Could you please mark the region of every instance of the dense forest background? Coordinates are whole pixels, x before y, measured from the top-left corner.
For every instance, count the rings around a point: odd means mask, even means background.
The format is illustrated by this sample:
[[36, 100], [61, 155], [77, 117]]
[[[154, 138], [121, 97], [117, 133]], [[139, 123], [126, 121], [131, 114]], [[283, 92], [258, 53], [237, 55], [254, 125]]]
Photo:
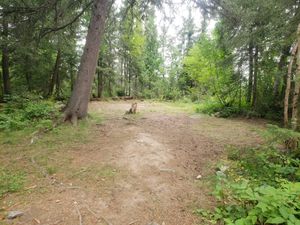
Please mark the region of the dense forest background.
[[[300, 26], [297, 34], [297, 29], [300, 19], [300, 0], [275, 0], [259, 1], [227, 0], [162, 1], [124, 0], [110, 5], [101, 46], [90, 98], [103, 98], [129, 96], [139, 98], [169, 100], [181, 100], [206, 103], [198, 110], [220, 116], [243, 115], [250, 117], [263, 117], [274, 120], [284, 120], [286, 127], [292, 121], [293, 127], [297, 128], [300, 66], [300, 52], [298, 48]], [[82, 49], [91, 15], [90, 9], [92, 2], [83, 0], [17, 1], [3, 0], [0, 4], [2, 62], [1, 79], [1, 101], [17, 98], [25, 98], [32, 94], [40, 96], [45, 99], [52, 99], [66, 102], [70, 97], [76, 78]], [[168, 30], [181, 15], [183, 23], [175, 37], [168, 36]], [[185, 6], [188, 12], [184, 17], [179, 12]], [[211, 23], [216, 23], [214, 30], [208, 29]], [[159, 14], [163, 19], [157, 20]]]

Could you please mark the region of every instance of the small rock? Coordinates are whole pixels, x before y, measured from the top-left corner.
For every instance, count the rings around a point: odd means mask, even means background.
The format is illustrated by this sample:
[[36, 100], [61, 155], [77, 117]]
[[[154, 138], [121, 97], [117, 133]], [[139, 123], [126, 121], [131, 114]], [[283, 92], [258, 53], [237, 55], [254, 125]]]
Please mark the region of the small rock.
[[202, 175], [198, 175], [196, 178], [197, 180], [198, 178], [198, 180], [202, 178]]
[[25, 213], [21, 211], [10, 211], [7, 216], [7, 219], [14, 219], [18, 217], [20, 217]]

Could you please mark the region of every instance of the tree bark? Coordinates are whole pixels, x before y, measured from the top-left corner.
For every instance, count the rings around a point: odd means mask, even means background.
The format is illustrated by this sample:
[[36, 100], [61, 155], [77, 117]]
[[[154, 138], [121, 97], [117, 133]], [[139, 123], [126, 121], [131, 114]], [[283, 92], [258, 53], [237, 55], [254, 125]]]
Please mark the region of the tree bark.
[[112, 96], [112, 88], [111, 79], [108, 79], [108, 93], [111, 98]]
[[31, 62], [29, 54], [26, 54], [25, 57], [25, 67], [24, 71], [27, 85], [27, 89], [30, 93], [31, 92], [33, 88], [32, 87], [32, 74], [30, 69], [32, 65], [30, 64], [33, 62]]
[[31, 92], [32, 90], [32, 84], [31, 86], [32, 82], [32, 77], [30, 71], [26, 71], [25, 75], [27, 86], [28, 91]]
[[290, 60], [288, 68], [287, 79], [285, 92], [284, 107], [284, 126], [287, 127], [288, 127], [289, 117], [288, 113], [289, 105], [290, 90], [291, 86], [291, 78], [293, 66], [294, 61], [296, 52], [298, 48], [298, 43], [296, 43], [293, 48], [291, 54]]
[[71, 122], [76, 124], [78, 119], [84, 118], [87, 116], [88, 104], [92, 87], [93, 80], [96, 70], [97, 63], [99, 55], [99, 51], [101, 40], [105, 30], [105, 23], [108, 13], [110, 0], [94, 0], [92, 8], [92, 14], [91, 19], [88, 30], [88, 33], [86, 38], [86, 42], [80, 64], [76, 82], [70, 99], [67, 107], [65, 111], [65, 121], [70, 120]]
[[251, 42], [249, 45], [249, 50], [248, 48], [249, 54], [249, 74], [248, 85], [247, 102], [250, 103], [251, 103], [253, 87], [253, 45]]
[[97, 78], [98, 82], [98, 91], [97, 96], [98, 98], [102, 98], [103, 88], [103, 73], [102, 71], [98, 71], [97, 76], [98, 80]]
[[292, 106], [292, 116], [291, 120], [292, 124], [292, 128], [293, 130], [297, 130], [298, 122], [298, 103], [300, 87], [300, 48], [299, 49], [300, 43], [300, 24], [299, 24], [297, 32], [298, 39], [297, 41], [298, 45], [296, 57], [296, 66], [295, 81], [294, 92]]
[[255, 50], [254, 57], [254, 64], [253, 81], [253, 88], [252, 93], [253, 97], [252, 102], [252, 107], [255, 109], [257, 105], [257, 87], [258, 71], [258, 52], [259, 54], [258, 46], [255, 46], [254, 52]]
[[289, 54], [290, 48], [290, 46], [286, 47], [285, 46], [282, 50], [280, 58], [278, 65], [278, 71], [275, 78], [273, 89], [274, 102], [276, 105], [282, 93], [281, 92], [280, 88], [280, 84], [284, 76], [284, 74], [286, 74], [286, 69], [287, 58]]
[[61, 58], [61, 49], [58, 49], [55, 63], [52, 75], [50, 81], [49, 87], [48, 96], [51, 96], [53, 93], [55, 87], [55, 94], [56, 98], [59, 98], [60, 92], [60, 79], [59, 74], [60, 70]]
[[11, 93], [10, 77], [9, 70], [9, 57], [8, 38], [8, 22], [4, 16], [2, 18], [2, 33], [3, 37], [2, 50], [2, 66], [3, 84], [3, 94], [6, 95], [10, 95]]
[[74, 74], [73, 67], [74, 66], [70, 65], [70, 82], [71, 82], [70, 86], [71, 92], [73, 91], [74, 87]]
[[121, 88], [123, 88], [123, 84], [124, 72], [124, 60], [122, 56], [121, 58], [121, 67], [120, 71], [121, 69], [120, 73], [121, 77], [120, 80], [120, 84]]
[[[131, 78], [132, 72], [133, 71], [129, 70], [128, 75], [128, 96], [131, 96]], [[130, 65], [131, 63], [131, 61], [129, 60]]]

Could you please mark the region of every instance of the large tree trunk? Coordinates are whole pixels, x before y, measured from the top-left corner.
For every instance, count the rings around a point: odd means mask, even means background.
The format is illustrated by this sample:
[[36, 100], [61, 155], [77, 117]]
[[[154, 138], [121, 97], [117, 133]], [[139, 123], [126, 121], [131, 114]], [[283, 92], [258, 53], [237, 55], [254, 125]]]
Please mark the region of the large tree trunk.
[[292, 129], [295, 130], [297, 129], [298, 121], [298, 103], [300, 87], [300, 46], [300, 24], [299, 24], [297, 32], [298, 40], [298, 48], [296, 58], [296, 67], [297, 65], [295, 76], [295, 83], [293, 99], [292, 106], [292, 119], [291, 117], [292, 125]]
[[99, 54], [99, 50], [102, 37], [105, 29], [105, 22], [108, 14], [109, 4], [110, 0], [94, 0], [92, 8], [92, 13], [91, 20], [89, 25], [88, 32], [86, 39], [86, 42], [80, 64], [76, 82], [70, 99], [67, 107], [65, 111], [65, 120], [69, 120], [73, 123], [77, 124], [77, 119], [83, 118], [87, 116], [88, 104], [92, 87], [93, 78], [95, 73]]
[[253, 45], [251, 42], [249, 45], [249, 50], [248, 48], [249, 54], [249, 74], [248, 85], [247, 102], [250, 103], [251, 103], [253, 88]]
[[2, 22], [2, 30], [3, 39], [2, 48], [2, 65], [3, 83], [3, 93], [4, 95], [8, 95], [11, 94], [10, 78], [9, 71], [9, 57], [8, 38], [8, 23], [5, 17], [3, 15]]
[[284, 107], [284, 126], [287, 127], [288, 127], [289, 117], [288, 108], [289, 110], [289, 100], [290, 94], [291, 82], [291, 78], [293, 66], [294, 61], [296, 52], [298, 47], [298, 43], [295, 43], [291, 53], [290, 62], [288, 68], [287, 79], [285, 92]]

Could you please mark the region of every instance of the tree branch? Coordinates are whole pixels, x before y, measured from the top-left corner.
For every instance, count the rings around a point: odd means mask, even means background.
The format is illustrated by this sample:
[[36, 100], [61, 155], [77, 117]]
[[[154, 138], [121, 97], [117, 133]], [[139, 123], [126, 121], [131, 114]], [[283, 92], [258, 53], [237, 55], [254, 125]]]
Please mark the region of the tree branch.
[[48, 28], [44, 28], [42, 33], [40, 34], [40, 38], [42, 38], [46, 36], [47, 34], [61, 30], [71, 25], [77, 21], [83, 14], [91, 5], [93, 2], [94, 1], [90, 1], [82, 10], [79, 14], [74, 17], [71, 21], [63, 25], [58, 27]]

